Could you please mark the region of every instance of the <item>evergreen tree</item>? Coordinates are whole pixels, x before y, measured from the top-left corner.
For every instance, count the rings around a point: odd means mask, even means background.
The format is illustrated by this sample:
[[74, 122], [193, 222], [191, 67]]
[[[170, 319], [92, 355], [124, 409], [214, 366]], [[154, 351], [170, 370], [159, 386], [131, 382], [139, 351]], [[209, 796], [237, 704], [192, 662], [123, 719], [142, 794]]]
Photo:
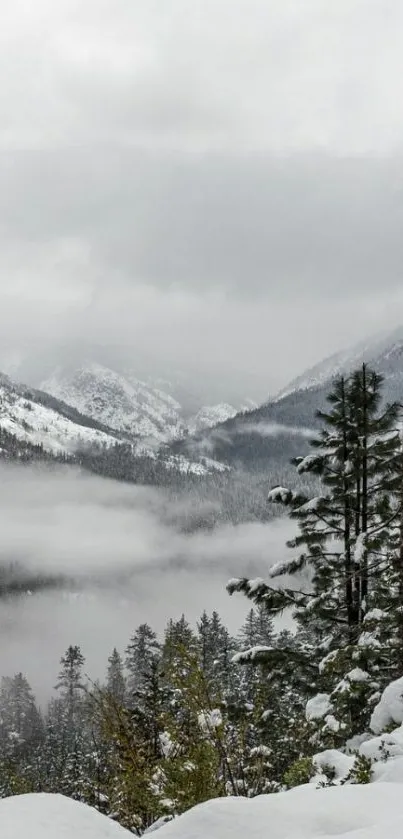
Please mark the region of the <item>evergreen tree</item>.
[[167, 668], [171, 670], [175, 665], [177, 658], [181, 659], [182, 653], [181, 654], [182, 647], [191, 651], [196, 652], [198, 646], [197, 637], [187, 621], [184, 615], [177, 621], [169, 620], [164, 636], [164, 641], [162, 649], [162, 659], [163, 669]]
[[126, 667], [128, 672], [127, 687], [127, 702], [130, 707], [138, 707], [141, 702], [141, 698], [147, 687], [147, 683], [160, 657], [160, 647], [155, 633], [147, 623], [139, 626], [130, 640], [129, 644], [126, 649]]
[[20, 792], [29, 792], [34, 791], [38, 788], [39, 778], [38, 755], [43, 743], [43, 722], [31, 688], [25, 676], [20, 673], [12, 678], [6, 677], [2, 679], [0, 691], [0, 789], [3, 796], [10, 795]]
[[108, 659], [108, 664], [106, 688], [109, 693], [117, 703], [122, 704], [124, 703], [126, 692], [126, 684], [123, 669], [123, 662], [121, 656], [115, 647]]
[[[226, 781], [232, 781], [232, 793], [237, 793], [226, 748], [221, 698], [217, 692], [217, 681], [213, 689], [201, 667], [196, 642], [190, 646], [175, 642], [175, 655], [167, 654], [164, 678], [170, 689], [164, 717], [164, 731], [161, 738], [164, 758], [160, 765], [160, 794], [163, 800], [169, 802], [168, 813], [174, 815], [181, 813], [195, 804], [224, 793]], [[175, 625], [172, 621], [167, 627], [166, 644], [170, 645], [174, 636], [187, 634], [190, 627], [182, 620]]]
[[[284, 503], [290, 509], [290, 517], [298, 523], [299, 533], [288, 545], [299, 554], [271, 569], [271, 578], [287, 574], [296, 578], [296, 586], [277, 589], [261, 581], [236, 580], [229, 584], [230, 591], [243, 590], [256, 604], [263, 604], [272, 617], [290, 607], [299, 625], [311, 628], [310, 656], [306, 659], [308, 672], [315, 658], [319, 672], [315, 687], [330, 695], [326, 715], [319, 725], [324, 740], [336, 745], [367, 726], [371, 701], [380, 685], [374, 675], [379, 675], [379, 666], [372, 667], [376, 644], [367, 644], [366, 617], [377, 603], [380, 579], [388, 579], [391, 567], [390, 542], [399, 514], [398, 498], [401, 482], [401, 444], [397, 425], [399, 410], [397, 405], [381, 407], [382, 378], [364, 366], [348, 379], [340, 378], [329, 395], [329, 412], [318, 412], [323, 425], [320, 436], [312, 442], [315, 452], [294, 462], [300, 472], [310, 472], [320, 477], [323, 494], [310, 498], [277, 486], [269, 493], [269, 501]], [[302, 584], [301, 571], [309, 582]], [[268, 651], [267, 662], [274, 656]]]
[[3, 751], [23, 756], [32, 745], [42, 738], [42, 720], [31, 688], [25, 676], [20, 673], [12, 678], [6, 677], [2, 679], [0, 691], [0, 743]]
[[211, 619], [204, 610], [197, 627], [198, 631], [198, 644], [200, 652], [200, 662], [202, 670], [209, 684], [219, 683], [224, 697], [229, 700], [236, 689], [236, 671], [232, 663], [233, 656], [237, 650], [236, 642], [231, 637], [216, 611], [212, 612]]
[[82, 800], [85, 796], [84, 791], [86, 787], [88, 771], [86, 765], [89, 755], [89, 748], [88, 704], [85, 685], [82, 672], [85, 661], [79, 646], [69, 646], [61, 661], [61, 667], [56, 688], [59, 693], [59, 698], [51, 705], [48, 723], [51, 738], [56, 730], [58, 742], [57, 753], [58, 751], [57, 770], [63, 775], [59, 782], [63, 793]]

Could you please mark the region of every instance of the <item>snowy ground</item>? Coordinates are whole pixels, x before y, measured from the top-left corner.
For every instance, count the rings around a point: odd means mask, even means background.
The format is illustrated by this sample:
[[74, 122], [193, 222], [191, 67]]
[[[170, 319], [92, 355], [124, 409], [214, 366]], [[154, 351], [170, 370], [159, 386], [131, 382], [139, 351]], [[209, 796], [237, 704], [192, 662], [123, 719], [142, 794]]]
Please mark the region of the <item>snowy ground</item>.
[[1, 839], [124, 839], [134, 835], [87, 806], [73, 801], [60, 795], [30, 794], [5, 799], [0, 802], [0, 833]]
[[318, 790], [313, 786], [303, 786], [291, 791], [252, 799], [218, 799], [196, 808], [158, 831], [159, 839], [231, 839], [327, 839], [336, 836], [341, 839], [401, 839], [403, 833], [402, 786], [396, 783], [362, 786], [344, 786]]
[[[151, 834], [163, 839], [330, 839], [336, 837], [343, 839], [400, 839], [403, 834], [402, 785], [397, 783], [379, 783], [363, 786], [343, 786], [317, 790], [313, 785], [300, 787], [291, 791], [252, 799], [220, 799], [201, 805]], [[20, 796], [0, 801], [0, 834], [3, 839], [123, 839], [132, 835], [94, 810], [60, 796], [43, 794]]]

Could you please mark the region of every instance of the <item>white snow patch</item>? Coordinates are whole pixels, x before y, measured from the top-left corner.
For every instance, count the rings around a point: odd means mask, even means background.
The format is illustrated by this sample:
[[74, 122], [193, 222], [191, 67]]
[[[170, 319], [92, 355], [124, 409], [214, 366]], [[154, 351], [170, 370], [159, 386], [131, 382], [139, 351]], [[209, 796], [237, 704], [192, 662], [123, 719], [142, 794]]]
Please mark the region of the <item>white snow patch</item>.
[[321, 719], [332, 713], [333, 707], [329, 694], [323, 692], [322, 694], [318, 694], [309, 700], [306, 705], [306, 719], [309, 721], [317, 719]]
[[290, 496], [290, 490], [280, 486], [278, 486], [269, 491], [268, 495], [267, 500], [272, 503], [286, 503]]
[[310, 470], [311, 467], [319, 461], [319, 458], [317, 454], [311, 454], [304, 457], [299, 463], [297, 467], [297, 473], [301, 474]]
[[0, 834], [2, 839], [124, 839], [134, 835], [93, 809], [83, 804], [62, 796], [42, 793], [16, 796], [0, 800]]
[[273, 648], [268, 646], [258, 645], [243, 651], [235, 654], [231, 659], [232, 663], [243, 663], [252, 661], [256, 660], [259, 656], [263, 654], [272, 652]]
[[371, 729], [375, 734], [379, 734], [393, 723], [398, 724], [403, 724], [403, 678], [399, 678], [388, 685], [384, 691], [378, 704], [372, 713], [370, 725]]
[[366, 549], [366, 534], [360, 534], [357, 538], [354, 551], [354, 561], [359, 564], [363, 561], [365, 555]]
[[201, 712], [198, 716], [198, 723], [201, 728], [205, 733], [209, 733], [218, 728], [222, 725], [223, 721], [222, 715], [220, 709], [214, 709], [210, 711], [205, 711]]
[[370, 679], [368, 672], [364, 671], [360, 668], [357, 667], [352, 670], [346, 675], [346, 679], [351, 683], [365, 682]]
[[311, 784], [317, 784], [318, 780], [326, 780], [326, 772], [330, 767], [333, 771], [333, 782], [339, 782], [345, 779], [352, 768], [354, 764], [354, 758], [335, 749], [328, 749], [314, 756], [313, 761], [313, 765], [318, 770], [319, 779], [317, 775], [312, 781]]
[[317, 790], [314, 785], [305, 785], [286, 792], [257, 797], [253, 799], [239, 798], [218, 799], [200, 805], [162, 828], [159, 834], [160, 839], [257, 839], [335, 839], [351, 839], [355, 836], [359, 839], [399, 839], [403, 834], [403, 811], [401, 807], [402, 787], [399, 783], [378, 783], [380, 784], [338, 786]]
[[181, 415], [181, 406], [168, 394], [130, 375], [125, 376], [97, 363], [90, 362], [84, 366], [72, 371], [58, 367], [50, 377], [41, 384], [42, 389], [76, 408], [82, 413], [95, 419], [112, 428], [145, 438], [163, 442], [182, 437], [187, 429]]
[[318, 496], [309, 500], [297, 508], [299, 512], [316, 512], [323, 502], [325, 500], [323, 496]]
[[364, 618], [364, 622], [379, 621], [387, 617], [387, 613], [384, 611], [378, 608], [374, 608], [367, 612], [367, 613]]
[[341, 725], [339, 721], [332, 715], [330, 714], [325, 717], [325, 723], [326, 729], [335, 733], [339, 732]]

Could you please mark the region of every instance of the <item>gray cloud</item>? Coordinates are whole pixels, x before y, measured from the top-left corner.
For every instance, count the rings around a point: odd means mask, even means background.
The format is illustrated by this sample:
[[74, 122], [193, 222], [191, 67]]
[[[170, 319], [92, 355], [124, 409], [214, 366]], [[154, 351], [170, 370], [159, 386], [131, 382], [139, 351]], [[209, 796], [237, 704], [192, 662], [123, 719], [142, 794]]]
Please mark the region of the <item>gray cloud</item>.
[[326, 10], [321, 0], [309, 0], [302, 8], [290, 0], [250, 0], [246, 14], [244, 0], [195, 0], [191, 7], [183, 0], [170, 0], [164, 13], [156, 0], [127, 3], [40, 0], [32, 9], [20, 0], [5, 12], [0, 37], [0, 361], [64, 348], [64, 356], [88, 353], [95, 344], [135, 360], [149, 357], [155, 370], [163, 363], [222, 382], [235, 379], [243, 392], [261, 398], [325, 354], [401, 319], [403, 296], [401, 280], [403, 207], [401, 181], [403, 109], [392, 92], [402, 69], [401, 38], [403, 11], [397, 0], [381, 5], [345, 0]]
[[85, 6], [77, 0], [41, 0], [32, 8], [20, 0], [2, 14], [1, 77], [7, 80], [3, 101], [3, 146], [36, 147], [104, 142], [203, 149], [234, 147], [271, 150], [330, 149], [343, 152], [388, 151], [401, 141], [403, 111], [391, 89], [392, 83], [401, 73], [401, 28], [403, 13], [398, 0], [383, 3], [343, 0], [331, 8], [320, 0], [307, 0], [303, 7], [290, 0], [250, 0], [247, 9], [243, 0], [194, 0], [191, 9], [185, 0], [171, 0], [161, 13], [159, 0], [141, 0], [134, 5], [121, 0], [87, 0]]
[[334, 159], [327, 156], [300, 156], [279, 160], [265, 156], [177, 155], [143, 153], [137, 150], [86, 151], [5, 155], [0, 160], [0, 176], [3, 187], [0, 197], [0, 215], [4, 245], [25, 242], [27, 249], [56, 247], [60, 260], [58, 268], [81, 261], [83, 276], [68, 279], [68, 288], [82, 285], [81, 296], [85, 296], [87, 282], [96, 303], [106, 291], [145, 286], [180, 293], [223, 291], [244, 298], [269, 298], [272, 305], [289, 300], [291, 292], [297, 301], [317, 297], [339, 298], [351, 293], [378, 290], [381, 278], [391, 292], [399, 288], [402, 257], [403, 192], [400, 184], [401, 160], [387, 162], [374, 159]]

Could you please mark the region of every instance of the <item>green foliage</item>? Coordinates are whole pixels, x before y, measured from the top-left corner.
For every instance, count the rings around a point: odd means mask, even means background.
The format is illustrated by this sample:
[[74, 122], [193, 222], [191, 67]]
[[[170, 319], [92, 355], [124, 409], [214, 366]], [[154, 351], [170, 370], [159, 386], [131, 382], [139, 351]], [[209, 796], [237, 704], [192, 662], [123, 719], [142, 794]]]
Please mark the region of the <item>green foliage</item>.
[[373, 773], [372, 768], [372, 760], [368, 757], [356, 753], [355, 761], [353, 766], [344, 782], [344, 783], [367, 784], [371, 782]]
[[[316, 692], [329, 694], [333, 710], [329, 720], [314, 720], [311, 725], [316, 728], [315, 743], [316, 747], [341, 746], [346, 739], [367, 728], [372, 708], [372, 698], [391, 678], [403, 661], [403, 622], [401, 618], [403, 602], [403, 495], [403, 456], [399, 427], [400, 407], [395, 404], [382, 406], [382, 377], [364, 366], [349, 377], [336, 380], [328, 398], [328, 409], [317, 413], [323, 428], [312, 442], [313, 454], [295, 459], [297, 472], [315, 474], [321, 480], [321, 494], [313, 497], [276, 486], [269, 495], [269, 501], [284, 504], [299, 530], [288, 544], [295, 551], [291, 559], [275, 566], [271, 578], [287, 576], [295, 581], [283, 586], [241, 579], [230, 582], [229, 592], [241, 591], [258, 606], [264, 606], [271, 618], [291, 608], [299, 628], [309, 630], [311, 637], [308, 647], [300, 649], [301, 691], [305, 677], [306, 699], [310, 696], [309, 673]], [[301, 571], [306, 574], [310, 584], [301, 585]], [[295, 659], [295, 649], [283, 653]]]
[[309, 783], [309, 782], [315, 774], [315, 771], [311, 757], [302, 757], [295, 761], [284, 774], [283, 780], [286, 787], [291, 788]]

